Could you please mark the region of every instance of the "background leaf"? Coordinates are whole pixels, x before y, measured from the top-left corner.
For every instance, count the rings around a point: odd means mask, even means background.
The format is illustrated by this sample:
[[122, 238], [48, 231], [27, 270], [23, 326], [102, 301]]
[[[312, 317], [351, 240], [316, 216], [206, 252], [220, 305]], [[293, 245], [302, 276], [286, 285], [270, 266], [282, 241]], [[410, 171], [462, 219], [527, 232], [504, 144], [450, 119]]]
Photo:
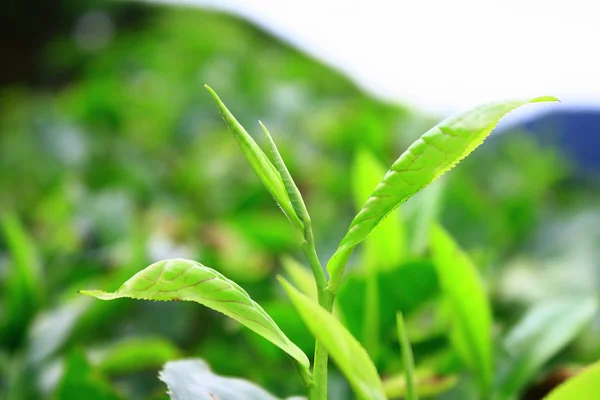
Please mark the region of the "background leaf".
[[110, 376], [135, 372], [150, 369], [158, 368], [168, 361], [175, 359], [181, 356], [180, 350], [170, 342], [162, 338], [158, 337], [141, 338], [136, 337], [118, 341], [110, 344], [97, 352], [95, 357], [98, 369], [104, 374]]
[[491, 334], [492, 316], [488, 298], [478, 272], [468, 256], [458, 246], [447, 232], [440, 226], [436, 224], [431, 228], [431, 250], [442, 291], [449, 306], [455, 331], [455, 346], [470, 367], [474, 369], [478, 377], [482, 390], [487, 394], [491, 387], [493, 375]]
[[349, 382], [358, 398], [362, 400], [384, 400], [385, 396], [380, 378], [374, 365], [366, 351], [339, 321], [312, 300], [295, 289], [284, 279], [280, 278], [281, 282], [308, 328], [316, 338], [326, 349]]
[[222, 377], [217, 375], [212, 372], [207, 364], [201, 358], [168, 362], [165, 366], [158, 377], [167, 384], [169, 396], [173, 400], [278, 400], [277, 398], [261, 388], [245, 380], [237, 378]]
[[498, 387], [499, 396], [502, 400], [514, 398], [519, 392], [534, 376], [545, 363], [572, 340], [593, 317], [597, 310], [597, 301], [592, 298], [568, 298], [564, 299], [547, 300], [530, 310], [516, 326], [507, 334], [504, 344], [509, 356], [508, 367], [502, 374], [499, 380]]
[[415, 385], [414, 370], [414, 361], [411, 347], [402, 313], [398, 311], [397, 316], [397, 323], [398, 339], [400, 343], [404, 372], [406, 379], [406, 400], [418, 400], [418, 397]]
[[586, 368], [577, 375], [559, 386], [550, 393], [544, 400], [560, 400], [591, 399], [589, 400], [600, 398], [599, 392], [600, 372], [600, 362], [596, 362], [596, 363]]
[[268, 314], [239, 286], [216, 271], [194, 261], [181, 259], [173, 259], [160, 261], [139, 272], [126, 282], [115, 293], [109, 293], [98, 290], [81, 291], [82, 294], [93, 296], [103, 300], [111, 300], [126, 297], [145, 300], [174, 301], [193, 301], [220, 312], [236, 320], [268, 340], [289, 354], [305, 368], [309, 368], [309, 362], [305, 354], [285, 336]]
[[40, 258], [35, 244], [18, 217], [14, 214], [3, 210], [0, 214], [0, 231], [10, 253], [12, 267], [8, 274], [5, 291], [6, 310], [0, 325], [0, 340], [7, 340], [15, 342], [20, 341], [24, 336], [27, 325], [43, 299], [44, 288], [43, 281], [43, 272]]
[[56, 390], [54, 397], [55, 400], [70, 400], [75, 399], [98, 400], [118, 400], [123, 398], [118, 396], [100, 374], [92, 368], [81, 350], [73, 350], [70, 354], [67, 360], [63, 376]]

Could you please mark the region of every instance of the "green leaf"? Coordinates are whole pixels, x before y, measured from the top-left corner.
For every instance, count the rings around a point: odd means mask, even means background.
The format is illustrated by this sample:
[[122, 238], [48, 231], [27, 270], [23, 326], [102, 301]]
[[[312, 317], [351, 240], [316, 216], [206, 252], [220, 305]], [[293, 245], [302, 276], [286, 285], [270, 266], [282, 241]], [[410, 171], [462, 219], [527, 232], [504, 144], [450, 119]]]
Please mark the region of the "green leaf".
[[317, 301], [318, 295], [316, 284], [313, 276], [310, 271], [310, 269], [306, 267], [294, 258], [286, 256], [282, 258], [281, 262], [287, 274], [292, 281], [302, 292], [313, 300]]
[[80, 292], [104, 300], [111, 300], [121, 298], [130, 298], [146, 300], [171, 301], [194, 301], [224, 314], [249, 328], [282, 349], [299, 362], [307, 370], [309, 366], [309, 361], [305, 354], [287, 338], [271, 318], [241, 287], [218, 272], [194, 261], [181, 259], [172, 259], [157, 262], [139, 272], [122, 285], [115, 293], [109, 293], [98, 290], [86, 290]]
[[286, 166], [281, 156], [275, 143], [266, 127], [259, 121], [260, 126], [263, 130], [266, 139], [269, 145], [270, 152], [274, 163], [274, 166], [280, 175], [286, 191], [296, 215], [305, 226], [310, 224], [310, 217], [301, 194]]
[[391, 168], [351, 223], [349, 229], [328, 265], [328, 270], [331, 276], [331, 289], [335, 292], [339, 286], [345, 265], [355, 247], [366, 238], [377, 225], [392, 211], [409, 198], [449, 170], [481, 144], [505, 114], [525, 104], [558, 100], [553, 97], [539, 97], [526, 100], [516, 100], [486, 104], [448, 118], [424, 134], [404, 152]]
[[167, 384], [169, 397], [174, 400], [280, 400], [255, 384], [238, 378], [223, 377], [215, 374], [211, 371], [209, 366], [202, 359], [190, 359], [170, 362], [165, 365], [158, 378]]
[[44, 288], [42, 265], [34, 242], [19, 219], [17, 215], [9, 212], [0, 212], [0, 230], [10, 254], [12, 264], [14, 268], [10, 268], [5, 284], [5, 289], [6, 314], [3, 318], [0, 336], [8, 336], [17, 341], [22, 338], [27, 325], [42, 301]]
[[509, 354], [509, 368], [500, 378], [498, 385], [499, 399], [512, 399], [535, 375], [546, 362], [573, 340], [586, 324], [588, 324], [597, 312], [597, 301], [592, 298], [568, 298], [545, 301], [531, 309], [525, 316], [507, 335], [504, 346]]
[[385, 400], [382, 384], [376, 369], [366, 351], [338, 320], [312, 300], [300, 292], [283, 279], [279, 278], [281, 282], [306, 325], [319, 342], [323, 345], [336, 363], [338, 367], [348, 380], [358, 398], [362, 400]]
[[575, 400], [579, 399], [584, 400], [599, 399], [600, 366], [600, 362], [597, 362], [581, 371], [579, 374], [560, 385], [549, 394], [544, 400]]
[[100, 374], [91, 367], [81, 350], [75, 350], [69, 355], [63, 376], [57, 388], [53, 398], [56, 400], [70, 400], [75, 399], [98, 400], [115, 400], [122, 399], [113, 390]]
[[158, 368], [168, 361], [180, 357], [180, 350], [170, 342], [162, 338], [157, 337], [155, 338], [132, 338], [118, 341], [109, 345], [101, 350], [97, 355], [97, 367], [103, 374], [112, 375], [127, 374], [144, 370]]
[[477, 375], [482, 389], [485, 393], [489, 392], [492, 382], [493, 371], [491, 334], [492, 316], [488, 297], [477, 270], [468, 256], [458, 246], [447, 232], [440, 226], [436, 224], [431, 228], [431, 251], [438, 275], [440, 286], [448, 303], [455, 330], [455, 346], [470, 367], [474, 369]]
[[[401, 221], [399, 209], [393, 211], [393, 218], [388, 218], [381, 222], [365, 242], [361, 261], [365, 269], [388, 270], [397, 267], [404, 257], [406, 252], [405, 235]], [[356, 154], [352, 171], [352, 185], [354, 192], [354, 199], [358, 211], [385, 175], [386, 171], [382, 164], [369, 152], [363, 149]]]
[[294, 227], [299, 233], [303, 235], [304, 225], [294, 210], [294, 207], [287, 193], [285, 185], [280, 174], [267, 157], [258, 145], [231, 113], [213, 90], [207, 85], [205, 85], [206, 89], [211, 93], [225, 121], [239, 146], [251, 165], [253, 169]]
[[[379, 337], [380, 333], [380, 316], [378, 275], [378, 271], [388, 271], [398, 266], [405, 254], [405, 241], [403, 227], [399, 217], [399, 208], [393, 212], [394, 217], [385, 219], [382, 223], [373, 230], [372, 235], [365, 240], [361, 256], [361, 264], [365, 271], [367, 278], [366, 282], [365, 307], [362, 341], [369, 354], [374, 360], [378, 360], [380, 343]], [[352, 186], [354, 190], [354, 198], [358, 211], [387, 172], [384, 167], [369, 151], [363, 149], [356, 154], [352, 171]]]
[[[422, 256], [428, 247], [429, 239], [429, 231], [432, 225], [436, 220], [441, 208], [443, 198], [445, 183], [445, 179], [442, 177], [413, 196], [412, 201], [403, 204], [402, 209], [405, 220], [408, 253], [412, 256]], [[386, 218], [381, 224], [388, 220]]]
[[403, 317], [401, 312], [397, 312], [397, 323], [398, 337], [402, 352], [402, 358], [406, 380], [406, 400], [418, 400], [418, 396], [415, 388], [414, 367], [414, 361], [411, 346], [408, 337]]

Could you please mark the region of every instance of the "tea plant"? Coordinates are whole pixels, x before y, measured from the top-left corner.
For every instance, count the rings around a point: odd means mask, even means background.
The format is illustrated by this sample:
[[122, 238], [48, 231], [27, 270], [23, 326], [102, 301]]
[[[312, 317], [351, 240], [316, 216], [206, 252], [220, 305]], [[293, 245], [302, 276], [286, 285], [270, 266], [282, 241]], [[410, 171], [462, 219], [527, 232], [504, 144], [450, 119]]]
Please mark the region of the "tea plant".
[[[286, 166], [267, 128], [260, 122], [268, 147], [268, 156], [234, 117], [211, 88], [206, 86], [214, 98], [223, 117], [243, 153], [256, 173], [290, 222], [311, 270], [316, 288], [316, 301], [310, 296], [310, 284], [304, 284], [301, 292], [283, 278], [278, 278], [301, 317], [317, 341], [312, 369], [307, 355], [290, 340], [261, 306], [254, 301], [241, 287], [218, 272], [196, 261], [177, 259], [159, 261], [136, 274], [113, 293], [96, 290], [85, 290], [80, 292], [104, 300], [123, 298], [166, 301], [194, 301], [228, 316], [260, 335], [288, 354], [298, 373], [310, 400], [327, 400], [328, 360], [330, 356], [347, 379], [357, 398], [372, 400], [386, 399], [388, 395], [369, 354], [332, 312], [344, 278], [347, 264], [355, 249], [373, 232], [382, 228], [386, 217], [399, 206], [453, 167], [481, 144], [505, 114], [528, 103], [556, 101], [552, 96], [485, 104], [447, 119], [424, 134], [402, 154], [371, 193], [352, 222], [325, 269], [317, 254], [310, 216], [301, 194]], [[481, 398], [490, 398], [494, 389], [491, 337], [491, 310], [476, 269], [450, 236], [441, 226], [434, 224], [427, 236], [443, 291], [446, 295], [449, 312], [456, 324], [452, 337], [470, 367], [477, 373]], [[213, 397], [222, 399], [237, 398], [272, 399], [271, 395], [248, 383], [234, 384], [225, 378], [217, 377], [204, 364], [172, 364], [168, 363], [162, 375], [173, 397], [179, 399]], [[405, 374], [405, 397], [416, 400], [419, 389], [415, 376], [411, 350], [402, 315], [397, 314], [397, 323]], [[204, 376], [205, 385], [194, 392], [180, 387], [179, 374], [188, 374], [192, 369], [197, 376]], [[377, 303], [370, 301], [367, 313], [373, 328], [377, 326]], [[378, 288], [372, 285], [370, 294], [376, 297]], [[367, 344], [374, 335], [366, 330]], [[372, 340], [368, 347], [375, 349], [377, 344]]]

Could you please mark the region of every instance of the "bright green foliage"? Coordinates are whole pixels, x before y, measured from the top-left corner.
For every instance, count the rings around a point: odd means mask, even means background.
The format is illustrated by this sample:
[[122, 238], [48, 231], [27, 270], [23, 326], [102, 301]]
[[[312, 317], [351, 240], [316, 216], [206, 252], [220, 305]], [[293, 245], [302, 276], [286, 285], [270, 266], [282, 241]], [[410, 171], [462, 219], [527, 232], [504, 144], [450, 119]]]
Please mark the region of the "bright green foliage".
[[398, 337], [402, 353], [402, 358], [406, 379], [406, 400], [418, 400], [418, 397], [415, 386], [414, 369], [414, 361], [412, 351], [408, 337], [404, 320], [401, 312], [397, 312], [397, 323]]
[[263, 131], [268, 143], [271, 156], [274, 163], [274, 166], [279, 173], [293, 208], [297, 216], [304, 225], [310, 225], [310, 218], [302, 196], [286, 166], [273, 139], [267, 129], [262, 122], [258, 121]]
[[544, 400], [595, 400], [600, 399], [600, 362], [596, 362], [596, 363], [588, 367], [576, 376], [566, 381], [551, 392]]
[[[365, 242], [363, 248], [363, 256], [361, 260], [364, 268], [372, 268], [380, 270], [388, 270], [398, 266], [405, 255], [405, 233], [399, 217], [399, 208], [393, 212], [391, 217], [384, 220], [373, 230], [372, 234]], [[360, 210], [362, 206], [369, 198], [371, 194], [385, 175], [386, 171], [383, 165], [369, 152], [363, 149], [356, 154], [352, 172], [352, 185], [354, 193], [354, 199], [357, 209]]]
[[119, 400], [123, 398], [116, 394], [98, 372], [94, 370], [85, 357], [82, 351], [78, 350], [73, 350], [67, 359], [63, 376], [53, 397], [54, 400], [70, 400], [75, 399], [98, 400]]
[[246, 131], [226, 107], [215, 92], [208, 85], [204, 85], [214, 98], [224, 119], [238, 144], [240, 148], [250, 163], [253, 169], [281, 208], [294, 227], [302, 234], [304, 227], [302, 222], [296, 213], [287, 192], [286, 187], [280, 174], [254, 140]]
[[135, 372], [148, 369], [150, 370], [158, 368], [168, 361], [180, 357], [181, 353], [178, 348], [168, 341], [164, 339], [156, 337], [157, 338], [131, 338], [114, 343], [103, 349], [98, 364], [98, 368], [102, 373], [110, 376]]
[[403, 153], [371, 195], [351, 224], [348, 231], [328, 265], [334, 290], [338, 287], [346, 263], [355, 247], [366, 238], [377, 225], [395, 208], [449, 170], [481, 144], [505, 114], [525, 104], [537, 102], [556, 101], [554, 97], [540, 97], [526, 100], [516, 100], [486, 104], [448, 118], [424, 134]]
[[23, 336], [23, 329], [39, 305], [44, 289], [41, 262], [34, 243], [16, 215], [3, 210], [0, 214], [0, 235], [6, 243], [9, 250], [13, 267], [9, 271], [6, 284], [6, 302], [5, 313], [0, 324], [0, 337], [14, 331], [19, 336], [9, 339], [17, 341]]
[[492, 316], [488, 297], [477, 270], [468, 256], [458, 246], [447, 232], [440, 225], [434, 225], [431, 230], [431, 250], [441, 287], [449, 306], [455, 331], [454, 339], [457, 349], [469, 366], [475, 370], [479, 379], [483, 391], [487, 393], [491, 388], [493, 373], [491, 332], [492, 322]]
[[551, 300], [543, 302], [529, 311], [525, 316], [508, 334], [503, 345], [509, 353], [509, 370], [502, 376], [498, 385], [499, 399], [504, 400], [512, 399], [535, 375], [544, 364], [562, 349], [592, 320], [598, 309], [596, 300], [592, 298], [566, 298], [568, 299]]
[[288, 257], [283, 257], [281, 261], [286, 273], [297, 288], [303, 293], [312, 299], [316, 301], [318, 297], [317, 288], [313, 277], [308, 268], [307, 268], [294, 258], [287, 256]]
[[382, 384], [376, 369], [366, 351], [338, 320], [316, 303], [293, 287], [281, 277], [280, 280], [305, 323], [316, 338], [326, 349], [348, 380], [358, 398], [362, 400], [385, 400]]
[[270, 341], [293, 357], [305, 368], [309, 368], [309, 362], [305, 354], [285, 336], [268, 314], [239, 286], [216, 271], [194, 261], [179, 259], [173, 259], [157, 262], [139, 272], [126, 282], [114, 294], [97, 290], [86, 290], [80, 292], [104, 300], [111, 300], [121, 298], [130, 298], [146, 300], [171, 301], [194, 301], [229, 316]]
[[[367, 278], [366, 279], [365, 307], [363, 329], [363, 344], [373, 359], [377, 359], [379, 351], [380, 313], [378, 275], [379, 271], [388, 271], [398, 266], [405, 255], [405, 238], [398, 210], [393, 212], [395, 218], [388, 218], [375, 228], [371, 236], [365, 240], [361, 257], [361, 265]], [[363, 149], [356, 154], [352, 172], [352, 185], [354, 192], [354, 199], [358, 211], [379, 183], [383, 178], [386, 171], [379, 161], [369, 152]]]

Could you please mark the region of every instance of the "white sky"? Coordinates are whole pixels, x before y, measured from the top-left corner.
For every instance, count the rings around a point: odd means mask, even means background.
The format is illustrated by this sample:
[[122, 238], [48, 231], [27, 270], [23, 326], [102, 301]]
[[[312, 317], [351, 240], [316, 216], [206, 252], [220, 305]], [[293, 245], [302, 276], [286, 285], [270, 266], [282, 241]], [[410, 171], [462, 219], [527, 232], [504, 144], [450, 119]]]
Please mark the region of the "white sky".
[[163, 0], [163, 2], [207, 5], [237, 13], [260, 25], [317, 58], [343, 71], [361, 86], [378, 97], [407, 104], [432, 112], [447, 113], [491, 100], [552, 94], [562, 99], [562, 105], [588, 105], [600, 107], [600, 0], [339, 0]]

